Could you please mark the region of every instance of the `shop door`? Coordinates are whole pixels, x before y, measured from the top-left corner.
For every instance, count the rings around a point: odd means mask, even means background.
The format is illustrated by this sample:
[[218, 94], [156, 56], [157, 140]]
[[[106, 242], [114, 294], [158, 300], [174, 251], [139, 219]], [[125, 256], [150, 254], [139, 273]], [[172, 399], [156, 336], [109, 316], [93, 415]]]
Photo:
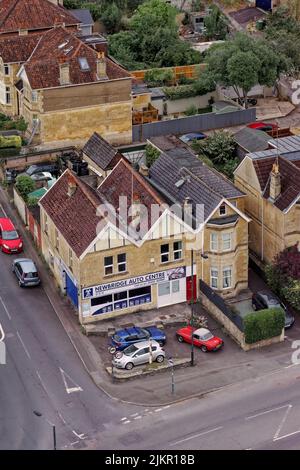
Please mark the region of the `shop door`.
[[194, 289], [194, 302], [196, 302], [197, 298], [197, 292], [196, 275], [194, 275], [193, 278], [193, 289], [192, 288], [192, 277], [190, 276], [189, 275], [186, 279], [186, 299], [188, 303], [191, 303], [192, 299], [192, 291]]
[[78, 292], [77, 288], [70, 277], [69, 277], [67, 273], [66, 274], [66, 291], [67, 295], [73, 304], [74, 306], [78, 308]]

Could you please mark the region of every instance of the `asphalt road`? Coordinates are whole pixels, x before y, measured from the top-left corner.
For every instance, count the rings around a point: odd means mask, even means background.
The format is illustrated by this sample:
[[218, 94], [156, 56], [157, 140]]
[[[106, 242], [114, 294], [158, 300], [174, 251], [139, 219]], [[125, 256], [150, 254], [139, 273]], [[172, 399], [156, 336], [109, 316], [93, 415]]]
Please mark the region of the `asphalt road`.
[[[98, 389], [86, 372], [55, 313], [42, 287], [21, 289], [10, 267], [14, 257], [0, 252], [0, 322], [5, 332], [6, 356], [6, 365], [0, 365], [0, 449], [51, 449], [53, 444], [51, 425], [46, 422], [43, 418], [56, 425], [57, 443], [58, 448], [73, 445], [80, 448], [87, 435], [92, 436], [96, 432], [107, 430], [125, 414], [124, 406], [115, 402]], [[41, 412], [43, 417], [38, 417], [33, 414], [34, 409]], [[130, 406], [131, 413], [135, 412], [135, 406]], [[0, 206], [0, 217], [4, 213]]]

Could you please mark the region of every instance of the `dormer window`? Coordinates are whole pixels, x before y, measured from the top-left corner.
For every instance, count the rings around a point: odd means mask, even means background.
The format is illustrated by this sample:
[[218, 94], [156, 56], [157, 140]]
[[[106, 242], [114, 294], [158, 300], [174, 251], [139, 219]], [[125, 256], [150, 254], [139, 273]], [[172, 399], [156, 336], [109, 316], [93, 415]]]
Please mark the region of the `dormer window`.
[[89, 71], [90, 69], [89, 63], [88, 62], [86, 58], [85, 57], [81, 57], [78, 59], [81, 71]]
[[222, 215], [226, 215], [226, 205], [224, 204], [222, 204], [219, 209], [219, 213], [222, 217]]

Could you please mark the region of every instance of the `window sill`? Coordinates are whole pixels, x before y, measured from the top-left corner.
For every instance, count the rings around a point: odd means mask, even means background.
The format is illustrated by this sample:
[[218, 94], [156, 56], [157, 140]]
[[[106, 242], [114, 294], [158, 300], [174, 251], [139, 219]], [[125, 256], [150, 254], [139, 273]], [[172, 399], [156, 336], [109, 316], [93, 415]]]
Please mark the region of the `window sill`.
[[118, 272], [110, 274], [105, 275], [105, 273], [103, 277], [106, 279], [118, 276], [124, 275], [128, 275], [129, 273], [128, 271], [124, 271], [122, 272]]

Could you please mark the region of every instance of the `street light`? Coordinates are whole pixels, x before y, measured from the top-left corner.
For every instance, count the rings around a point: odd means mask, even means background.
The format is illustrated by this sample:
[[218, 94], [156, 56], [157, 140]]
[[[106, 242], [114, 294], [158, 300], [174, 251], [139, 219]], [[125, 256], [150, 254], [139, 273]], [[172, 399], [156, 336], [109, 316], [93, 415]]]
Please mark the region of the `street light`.
[[[191, 324], [192, 328], [191, 347], [191, 366], [195, 366], [194, 357], [194, 344], [193, 333], [194, 313], [194, 275], [193, 271], [194, 257], [194, 251], [195, 250], [191, 249], [191, 283], [192, 281], [191, 291], [192, 295], [191, 296]], [[201, 252], [201, 257], [204, 259], [208, 259], [208, 256], [202, 253]]]
[[43, 416], [43, 414], [38, 411], [34, 410], [33, 413], [35, 415], [38, 417], [42, 417], [47, 423], [48, 424], [52, 427], [53, 437], [53, 450], [56, 450], [56, 429], [55, 425], [48, 420], [48, 419]]

